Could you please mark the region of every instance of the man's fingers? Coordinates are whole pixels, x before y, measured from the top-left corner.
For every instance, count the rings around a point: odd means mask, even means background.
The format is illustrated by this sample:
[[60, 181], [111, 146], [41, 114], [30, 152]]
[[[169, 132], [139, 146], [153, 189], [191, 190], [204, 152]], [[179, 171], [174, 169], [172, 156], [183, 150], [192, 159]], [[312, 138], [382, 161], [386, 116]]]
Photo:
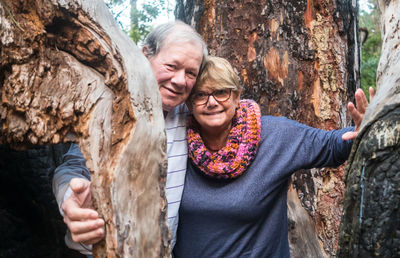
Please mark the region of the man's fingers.
[[78, 235], [93, 232], [91, 231], [96, 231], [104, 226], [104, 221], [101, 219], [96, 219], [96, 220], [76, 221], [74, 221], [70, 222], [68, 226], [72, 234]]
[[70, 197], [63, 203], [61, 207], [63, 211], [65, 217], [72, 221], [79, 221], [91, 219], [98, 219], [98, 212], [91, 208], [83, 208], [81, 207], [79, 202], [76, 198], [72, 198]]
[[90, 187], [90, 183], [88, 180], [80, 178], [73, 178], [70, 182], [70, 187], [73, 192], [77, 194], [79, 194], [83, 192], [89, 188]]
[[92, 208], [91, 194], [90, 189], [90, 181], [80, 178], [73, 178], [70, 182], [70, 187], [73, 192], [70, 197], [71, 199], [75, 200], [78, 205], [82, 208]]
[[64, 205], [62, 207], [64, 214], [65, 217], [68, 217], [69, 220], [74, 221], [78, 221], [89, 220], [98, 219], [98, 214], [95, 210], [88, 208], [71, 208], [69, 209], [67, 205], [66, 209]]
[[104, 229], [103, 227], [92, 231], [80, 234], [75, 234], [71, 232], [71, 236], [73, 241], [76, 242], [81, 242], [87, 245], [88, 244], [92, 244], [96, 243], [101, 240], [104, 236]]

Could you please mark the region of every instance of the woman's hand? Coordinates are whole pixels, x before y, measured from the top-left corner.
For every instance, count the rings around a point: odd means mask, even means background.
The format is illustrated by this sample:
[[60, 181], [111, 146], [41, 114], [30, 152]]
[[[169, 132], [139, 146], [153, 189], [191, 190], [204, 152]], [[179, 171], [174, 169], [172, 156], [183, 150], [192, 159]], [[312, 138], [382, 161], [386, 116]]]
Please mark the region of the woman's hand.
[[[349, 112], [355, 124], [355, 131], [351, 132], [348, 132], [342, 135], [342, 139], [345, 140], [352, 140], [356, 138], [358, 134], [359, 128], [363, 119], [364, 115], [369, 103], [362, 89], [357, 89], [355, 96], [357, 109], [355, 106], [352, 102], [349, 102], [347, 106]], [[371, 102], [375, 94], [374, 90], [371, 86], [369, 89], [370, 100]]]

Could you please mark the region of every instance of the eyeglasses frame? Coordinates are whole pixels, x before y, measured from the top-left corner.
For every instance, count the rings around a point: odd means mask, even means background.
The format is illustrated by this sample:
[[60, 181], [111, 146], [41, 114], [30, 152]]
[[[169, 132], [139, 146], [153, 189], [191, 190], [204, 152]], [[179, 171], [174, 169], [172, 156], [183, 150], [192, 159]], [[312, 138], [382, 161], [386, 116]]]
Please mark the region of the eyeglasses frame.
[[217, 99], [214, 95], [214, 93], [222, 89], [215, 90], [209, 94], [205, 94], [207, 95], [207, 98], [205, 102], [203, 103], [197, 104], [195, 103], [193, 97], [192, 100], [192, 104], [197, 106], [206, 105], [207, 105], [207, 104], [209, 100], [210, 96], [214, 96], [212, 97], [219, 103], [225, 102], [226, 101], [230, 99], [232, 94], [233, 89], [229, 88], [225, 90], [229, 90], [229, 95], [226, 99], [222, 101], [218, 100]]

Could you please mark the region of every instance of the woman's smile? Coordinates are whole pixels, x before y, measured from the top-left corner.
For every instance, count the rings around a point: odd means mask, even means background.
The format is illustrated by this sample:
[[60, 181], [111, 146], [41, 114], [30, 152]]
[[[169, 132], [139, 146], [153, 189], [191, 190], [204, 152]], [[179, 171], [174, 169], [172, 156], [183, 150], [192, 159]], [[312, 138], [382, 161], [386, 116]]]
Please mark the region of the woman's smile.
[[224, 110], [219, 111], [207, 112], [203, 113], [204, 115], [211, 116], [220, 114], [224, 112]]

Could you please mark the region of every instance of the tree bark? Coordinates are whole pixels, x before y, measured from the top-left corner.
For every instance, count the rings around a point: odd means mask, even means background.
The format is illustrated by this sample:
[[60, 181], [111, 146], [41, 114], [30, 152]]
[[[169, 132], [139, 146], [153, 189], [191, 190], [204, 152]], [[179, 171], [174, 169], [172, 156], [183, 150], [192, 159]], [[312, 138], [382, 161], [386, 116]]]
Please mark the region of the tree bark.
[[62, 162], [62, 155], [68, 150], [69, 144], [59, 144], [55, 145], [37, 146], [24, 151], [17, 151], [12, 149], [8, 146], [0, 146], [0, 257], [41, 257], [64, 258], [84, 258], [86, 257], [77, 252], [68, 248], [64, 242], [66, 226], [62, 219], [58, 209], [56, 201], [51, 188], [51, 180], [54, 169]]
[[0, 144], [8, 145], [16, 149], [23, 149], [38, 145], [71, 141], [78, 142], [92, 175], [92, 190], [95, 206], [106, 222], [106, 241], [94, 246], [95, 257], [163, 257], [169, 255], [165, 194], [166, 166], [164, 120], [161, 108], [161, 100], [156, 82], [147, 59], [119, 28], [101, 0], [34, 0], [22, 1], [0, 0], [0, 22], [1, 26], [0, 45], [1, 51], [0, 72]]
[[[177, 1], [176, 15], [178, 19], [182, 19], [198, 29], [209, 46], [211, 54], [227, 58], [235, 68], [245, 88], [243, 97], [255, 99], [260, 105], [264, 115], [268, 114], [288, 117], [309, 125], [327, 130], [341, 128], [350, 124], [350, 120], [346, 112], [346, 103], [353, 98], [356, 87], [359, 83], [359, 48], [357, 44], [357, 6], [356, 2], [338, 0], [334, 1], [322, 0], [311, 1], [275, 0], [249, 1], [201, 1]], [[344, 167], [337, 169], [329, 169], [300, 171], [293, 176], [293, 187], [289, 188], [288, 202], [289, 214], [289, 237], [292, 257], [322, 257], [335, 255], [338, 241], [338, 228], [342, 210], [341, 205], [344, 192]]]
[[400, 58], [400, 0], [382, 1], [378, 3], [381, 13], [382, 50], [377, 73], [377, 93], [367, 109], [360, 131], [359, 136], [355, 142], [346, 173], [346, 193], [344, 203], [344, 210], [340, 230], [340, 242], [339, 257], [400, 257], [400, 173], [400, 76], [399, 72]]

